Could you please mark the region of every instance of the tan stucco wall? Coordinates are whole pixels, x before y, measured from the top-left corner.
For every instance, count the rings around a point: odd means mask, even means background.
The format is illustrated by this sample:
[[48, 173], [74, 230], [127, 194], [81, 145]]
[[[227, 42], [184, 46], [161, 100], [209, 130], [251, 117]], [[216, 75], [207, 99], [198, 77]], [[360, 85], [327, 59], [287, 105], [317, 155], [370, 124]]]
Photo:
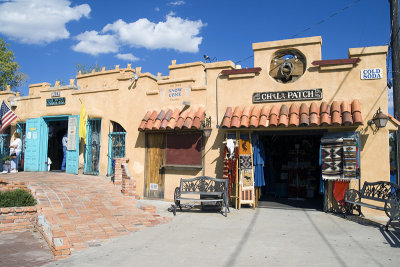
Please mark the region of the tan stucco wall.
[[[389, 180], [389, 156], [388, 129], [384, 128], [374, 133], [367, 123], [380, 106], [384, 113], [388, 112], [386, 80], [386, 59], [387, 47], [353, 48], [349, 50], [349, 57], [358, 57], [362, 60], [358, 64], [321, 67], [310, 64], [316, 60], [321, 60], [321, 49], [322, 41], [320, 37], [312, 37], [253, 44], [254, 56], [254, 66], [263, 69], [258, 74], [234, 78], [220, 75], [221, 71], [235, 68], [234, 63], [230, 61], [208, 63], [196, 62], [178, 65], [174, 60], [169, 67], [170, 73], [165, 76], [154, 76], [149, 73], [143, 73], [140, 68], [133, 69], [129, 64], [127, 68], [120, 68], [76, 76], [78, 89], [71, 89], [64, 87], [53, 87], [45, 83], [31, 86], [29, 96], [15, 98], [18, 104], [15, 111], [24, 122], [28, 118], [51, 115], [72, 114], [80, 114], [80, 99], [84, 104], [90, 118], [102, 118], [100, 174], [105, 176], [107, 169], [108, 135], [111, 120], [122, 125], [127, 132], [126, 145], [126, 157], [130, 159], [128, 164], [131, 175], [137, 180], [137, 193], [143, 198], [145, 179], [145, 133], [138, 131], [138, 127], [146, 111], [176, 107], [183, 108], [182, 101], [189, 101], [191, 106], [197, 107], [202, 104], [206, 109], [206, 114], [212, 118], [212, 134], [205, 142], [205, 162], [203, 170], [206, 176], [222, 177], [222, 166], [221, 151], [225, 130], [217, 128], [217, 123], [220, 125], [227, 106], [252, 106], [252, 92], [282, 91], [323, 88], [323, 100], [330, 104], [334, 101], [351, 101], [357, 98], [361, 103], [364, 125], [357, 128], [344, 128], [348, 131], [360, 130], [363, 143], [361, 154], [361, 171], [362, 181]], [[277, 82], [269, 76], [269, 64], [275, 52], [288, 48], [300, 51], [306, 58], [306, 72], [296, 82], [284, 84]], [[174, 187], [178, 186], [180, 178], [191, 177], [202, 174], [202, 170], [185, 171], [165, 170], [165, 200], [172, 200]], [[381, 80], [360, 80], [360, 71], [367, 68], [381, 68], [385, 71]], [[60, 91], [62, 97], [66, 97], [67, 102], [65, 106], [46, 107], [45, 100], [50, 97], [50, 91]], [[168, 89], [183, 88], [181, 97], [172, 98], [168, 97]], [[343, 128], [327, 127], [328, 131], [343, 131]], [[0, 94], [0, 98], [7, 99], [13, 94]], [[79, 163], [83, 166], [83, 154]], [[135, 72], [138, 77], [136, 82], [134, 78]], [[304, 101], [309, 105], [313, 101]], [[265, 131], [274, 131], [269, 128]]]

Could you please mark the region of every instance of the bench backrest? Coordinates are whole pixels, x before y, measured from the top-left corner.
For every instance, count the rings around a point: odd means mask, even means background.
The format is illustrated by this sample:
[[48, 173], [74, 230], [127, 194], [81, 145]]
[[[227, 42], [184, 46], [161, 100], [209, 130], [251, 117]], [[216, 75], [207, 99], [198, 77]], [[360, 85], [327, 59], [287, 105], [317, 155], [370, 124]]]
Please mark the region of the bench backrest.
[[375, 201], [386, 202], [386, 201], [390, 195], [395, 195], [399, 196], [400, 192], [400, 186], [390, 182], [381, 181], [379, 182], [375, 182], [371, 183], [369, 182], [365, 182], [361, 191], [361, 198], [369, 199]]
[[226, 179], [218, 179], [206, 176], [201, 176], [190, 179], [184, 179], [182, 178], [180, 182], [180, 189], [181, 193], [195, 193], [199, 194], [202, 193], [215, 194], [226, 193], [228, 184], [228, 180]]

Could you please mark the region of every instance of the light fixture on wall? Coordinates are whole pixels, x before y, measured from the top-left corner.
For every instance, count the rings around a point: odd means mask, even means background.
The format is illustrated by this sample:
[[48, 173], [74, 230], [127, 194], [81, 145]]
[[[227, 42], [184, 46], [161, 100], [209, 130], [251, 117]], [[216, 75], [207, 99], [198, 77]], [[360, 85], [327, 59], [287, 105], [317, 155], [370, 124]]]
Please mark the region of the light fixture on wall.
[[372, 119], [368, 121], [368, 125], [371, 126], [373, 125], [371, 124], [375, 124], [375, 125], [377, 129], [385, 127], [388, 121], [388, 116], [382, 113], [380, 106], [379, 108], [374, 115]]
[[212, 131], [211, 124], [211, 117], [212, 116], [208, 117], [205, 116], [202, 122], [202, 128], [204, 137], [206, 138], [210, 137]]

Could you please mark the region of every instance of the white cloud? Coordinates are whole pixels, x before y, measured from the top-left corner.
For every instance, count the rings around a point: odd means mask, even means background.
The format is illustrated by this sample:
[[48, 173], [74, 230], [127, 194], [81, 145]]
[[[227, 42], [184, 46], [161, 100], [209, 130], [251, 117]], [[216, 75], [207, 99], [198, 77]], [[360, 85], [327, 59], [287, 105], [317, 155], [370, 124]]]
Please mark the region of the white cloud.
[[136, 57], [131, 53], [121, 54], [120, 53], [116, 55], [117, 58], [123, 60], [130, 61], [134, 62], [132, 61], [138, 61], [139, 59], [140, 58]]
[[71, 35], [66, 28], [66, 23], [74, 20], [78, 21], [81, 17], [88, 17], [91, 10], [89, 5], [85, 4], [71, 7], [71, 2], [67, 0], [12, 0], [0, 4], [0, 33], [5, 35], [20, 42], [30, 44], [46, 44], [58, 40], [67, 38]]
[[139, 47], [144, 47], [148, 49], [173, 49], [182, 52], [198, 52], [199, 48], [198, 48], [202, 41], [202, 37], [198, 36], [202, 27], [207, 26], [200, 20], [194, 21], [187, 19], [183, 19], [179, 17], [175, 17], [173, 13], [166, 16], [166, 21], [155, 23], [150, 21], [146, 18], [143, 18], [131, 23], [127, 23], [120, 19], [111, 24], [106, 25], [103, 29], [103, 32], [111, 32], [115, 34], [122, 43], [132, 46]]
[[116, 38], [112, 35], [99, 35], [97, 31], [87, 31], [82, 33], [75, 37], [79, 42], [79, 43], [73, 46], [72, 49], [77, 52], [87, 53], [92, 55], [96, 55], [104, 53], [114, 53], [118, 51], [119, 47]]
[[167, 3], [170, 5], [177, 6], [184, 5], [185, 3], [185, 1], [176, 1], [172, 2]]

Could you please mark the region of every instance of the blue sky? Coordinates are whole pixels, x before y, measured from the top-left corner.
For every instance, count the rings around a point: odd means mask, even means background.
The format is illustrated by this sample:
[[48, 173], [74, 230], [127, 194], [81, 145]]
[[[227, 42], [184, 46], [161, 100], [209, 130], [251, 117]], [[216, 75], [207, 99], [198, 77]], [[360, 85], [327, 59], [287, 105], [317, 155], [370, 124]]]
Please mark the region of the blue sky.
[[[348, 48], [353, 47], [387, 45], [390, 37], [389, 4], [388, 0], [340, 0], [332, 1], [310, 0], [301, 1], [295, 0], [278, 1], [256, 0], [187, 0], [121, 1], [89, 0], [85, 1], [49, 0], [0, 0], [0, 34], [10, 45], [23, 72], [29, 76], [26, 85], [20, 88], [22, 93], [27, 95], [28, 84], [47, 82], [52, 84], [59, 79], [67, 83], [69, 79], [76, 76], [76, 64], [92, 65], [97, 63], [108, 68], [117, 65], [124, 67], [131, 62], [133, 67], [141, 66], [143, 72], [168, 74], [168, 66], [173, 58], [179, 63], [183, 63], [203, 60], [203, 53], [219, 60], [231, 60], [236, 62], [252, 55], [251, 43], [292, 38], [295, 34], [303, 32], [296, 37], [322, 36], [323, 41], [322, 52], [323, 59], [347, 58]], [[304, 32], [302, 31], [354, 3], [351, 7]], [[253, 67], [253, 58], [238, 63], [245, 67]]]

